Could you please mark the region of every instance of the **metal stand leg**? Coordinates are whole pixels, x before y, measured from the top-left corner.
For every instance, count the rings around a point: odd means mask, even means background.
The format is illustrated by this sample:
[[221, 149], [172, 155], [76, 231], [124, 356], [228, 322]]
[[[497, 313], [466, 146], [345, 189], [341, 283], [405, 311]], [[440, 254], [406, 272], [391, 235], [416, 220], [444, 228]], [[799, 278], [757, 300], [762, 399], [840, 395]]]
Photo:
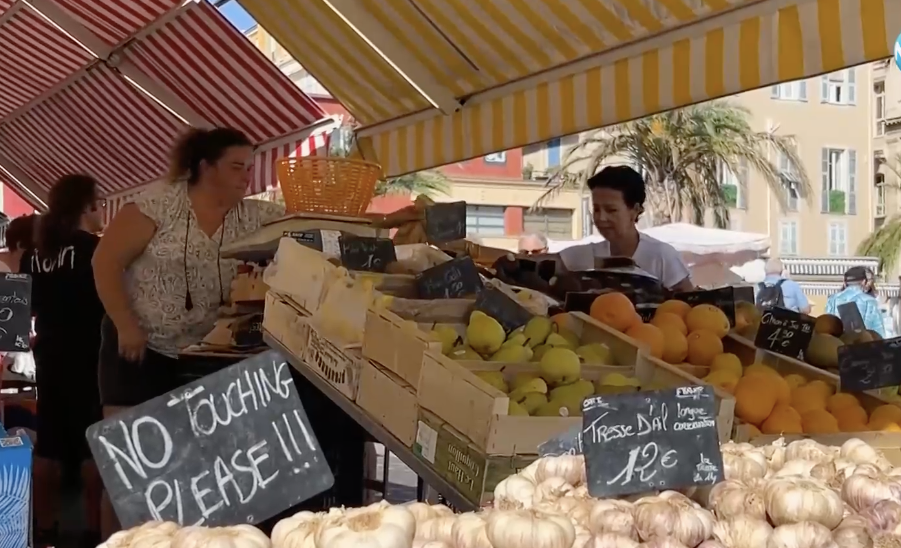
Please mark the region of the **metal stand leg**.
[[417, 501], [421, 502], [425, 502], [425, 485], [424, 481], [421, 477], [417, 476], [417, 484], [416, 489]]
[[387, 447], [382, 446], [384, 447], [383, 458], [383, 471], [382, 469], [383, 480], [382, 484], [383, 488], [383, 500], [387, 500], [388, 494], [389, 477], [390, 463], [390, 456], [391, 454]]

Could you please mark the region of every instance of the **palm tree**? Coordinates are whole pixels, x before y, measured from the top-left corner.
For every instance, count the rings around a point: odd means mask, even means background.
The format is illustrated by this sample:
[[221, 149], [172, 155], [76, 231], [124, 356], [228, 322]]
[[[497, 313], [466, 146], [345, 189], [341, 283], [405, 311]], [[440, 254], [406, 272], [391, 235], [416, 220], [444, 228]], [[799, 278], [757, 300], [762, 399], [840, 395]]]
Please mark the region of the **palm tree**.
[[426, 170], [380, 181], [376, 184], [375, 197], [393, 194], [424, 195], [432, 198], [437, 194], [447, 194], [449, 187], [449, 180], [440, 170]]
[[[811, 185], [791, 137], [776, 134], [775, 130], [762, 132], [753, 131], [748, 121], [751, 112], [744, 108], [721, 100], [658, 114], [601, 130], [569, 152], [563, 164], [550, 179], [548, 190], [537, 204], [539, 208], [547, 198], [569, 184], [582, 188], [590, 177], [604, 164], [616, 161], [632, 165], [645, 175], [650, 209], [655, 224], [689, 220], [703, 225], [706, 212], [712, 209], [715, 225], [722, 228], [728, 225], [730, 204], [721, 181], [725, 168], [736, 174], [753, 170], [761, 174], [783, 207], [787, 206], [787, 184], [794, 184], [800, 196], [807, 196]], [[770, 160], [770, 150], [783, 160], [781, 169]]]
[[[882, 272], [894, 272], [899, 260], [899, 247], [901, 247], [901, 214], [894, 214], [859, 244], [856, 255], [861, 256], [879, 258]], [[882, 164], [894, 175], [896, 181], [901, 180], [901, 152]], [[898, 183], [894, 182], [891, 186], [899, 188]]]

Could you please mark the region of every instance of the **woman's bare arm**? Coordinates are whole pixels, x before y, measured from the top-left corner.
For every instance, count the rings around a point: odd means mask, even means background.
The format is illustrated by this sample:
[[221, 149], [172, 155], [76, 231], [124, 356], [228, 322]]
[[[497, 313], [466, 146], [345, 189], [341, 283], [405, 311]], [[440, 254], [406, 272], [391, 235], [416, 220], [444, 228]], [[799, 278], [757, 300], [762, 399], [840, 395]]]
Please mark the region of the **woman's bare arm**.
[[141, 255], [153, 237], [157, 228], [154, 222], [140, 211], [135, 204], [127, 204], [119, 211], [105, 231], [94, 254], [92, 262], [97, 291], [107, 313], [117, 327], [136, 324], [137, 320], [133, 313], [125, 287], [124, 278], [125, 271], [137, 257]]
[[686, 277], [670, 289], [675, 292], [683, 292], [694, 291], [696, 288], [690, 277]]

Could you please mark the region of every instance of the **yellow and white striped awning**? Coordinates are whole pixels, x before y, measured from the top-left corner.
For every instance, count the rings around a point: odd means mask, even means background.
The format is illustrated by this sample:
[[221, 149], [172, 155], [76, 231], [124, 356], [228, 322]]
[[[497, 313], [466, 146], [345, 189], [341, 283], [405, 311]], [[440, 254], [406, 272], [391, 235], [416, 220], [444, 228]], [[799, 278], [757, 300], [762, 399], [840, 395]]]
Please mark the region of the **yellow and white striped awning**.
[[894, 41], [901, 28], [901, 0], [240, 0], [242, 6], [359, 120], [361, 144], [393, 176], [526, 145], [776, 83], [808, 77], [891, 56]]

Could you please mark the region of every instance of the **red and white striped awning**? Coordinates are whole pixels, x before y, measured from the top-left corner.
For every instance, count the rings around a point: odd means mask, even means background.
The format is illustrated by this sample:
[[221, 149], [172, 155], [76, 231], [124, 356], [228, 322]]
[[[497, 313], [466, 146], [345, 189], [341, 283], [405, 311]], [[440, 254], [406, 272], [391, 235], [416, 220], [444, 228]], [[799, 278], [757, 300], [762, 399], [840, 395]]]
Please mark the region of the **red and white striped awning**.
[[168, 111], [104, 65], [98, 64], [84, 76], [8, 123], [0, 125], [0, 152], [36, 183], [42, 192], [47, 192], [54, 181], [65, 174], [84, 173], [96, 176], [105, 195], [116, 193], [157, 178], [166, 171], [168, 149], [179, 134], [187, 130], [187, 126]]
[[324, 111], [307, 96], [213, 7], [206, 2], [188, 4], [175, 19], [128, 47], [125, 55], [137, 68], [172, 91], [194, 111], [214, 125], [237, 128], [242, 131], [256, 143], [264, 143], [310, 125], [325, 116]]
[[[148, 25], [178, 6], [185, 0], [51, 0], [63, 8], [105, 43], [111, 46], [120, 44]], [[5, 1], [11, 0], [0, 0], [0, 4]]]

